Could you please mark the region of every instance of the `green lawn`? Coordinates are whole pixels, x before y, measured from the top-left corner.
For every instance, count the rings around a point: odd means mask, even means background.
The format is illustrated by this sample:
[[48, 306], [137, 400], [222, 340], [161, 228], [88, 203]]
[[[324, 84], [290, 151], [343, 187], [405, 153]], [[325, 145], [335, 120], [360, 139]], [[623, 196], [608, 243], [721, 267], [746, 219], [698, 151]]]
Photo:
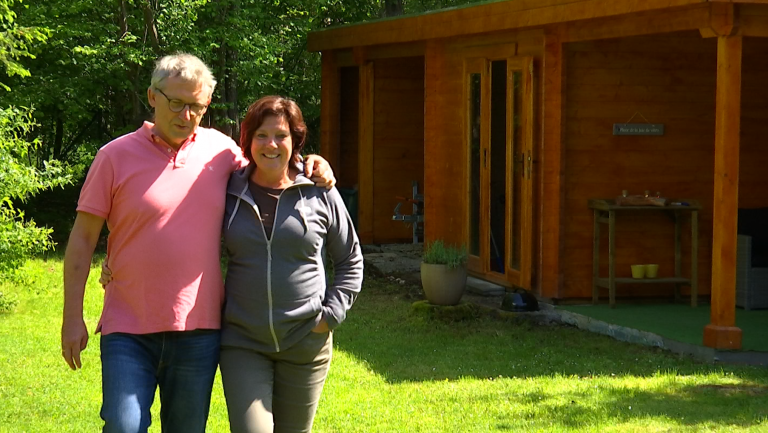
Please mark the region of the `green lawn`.
[[[315, 424], [315, 432], [487, 432], [491, 431], [552, 432], [634, 432], [768, 431], [768, 369], [703, 365], [649, 348], [634, 346], [566, 327], [538, 327], [489, 319], [452, 323], [436, 321], [411, 313], [412, 291], [370, 277], [346, 323], [335, 334], [335, 357]], [[33, 260], [15, 276], [17, 283], [2, 283], [0, 292], [20, 300], [14, 313], [0, 315], [0, 432], [99, 432], [100, 380], [98, 337], [93, 335], [84, 356], [84, 369], [72, 373], [58, 354], [61, 301], [61, 259]], [[216, 381], [208, 432], [228, 432], [223, 392]], [[93, 330], [99, 316], [102, 293], [93, 271], [87, 292], [86, 311], [88, 327]], [[154, 424], [149, 431], [160, 432], [159, 425]]]

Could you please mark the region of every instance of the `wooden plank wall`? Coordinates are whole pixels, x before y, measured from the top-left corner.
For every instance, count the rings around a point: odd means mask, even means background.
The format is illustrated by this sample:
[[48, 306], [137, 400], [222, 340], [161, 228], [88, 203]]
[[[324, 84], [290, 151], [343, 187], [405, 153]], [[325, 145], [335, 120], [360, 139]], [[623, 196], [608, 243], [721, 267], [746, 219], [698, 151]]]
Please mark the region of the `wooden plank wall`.
[[[766, 81], [768, 77], [768, 38], [752, 38], [746, 37], [743, 42], [743, 49], [741, 117], [739, 207], [747, 208], [768, 207], [768, 144], [766, 140], [765, 127], [768, 122], [768, 87]], [[767, 12], [763, 20], [768, 21], [768, 9], [763, 10]]]
[[[373, 227], [373, 243], [412, 242], [412, 227], [401, 221], [392, 221], [393, 211], [398, 202], [395, 196], [412, 197], [412, 181], [419, 181], [419, 190], [423, 193], [424, 183], [424, 96], [425, 84], [424, 57], [413, 57], [379, 59], [374, 61], [374, 123], [373, 140], [374, 144]], [[407, 203], [402, 206], [401, 213], [412, 214], [412, 206]]]
[[424, 144], [425, 152], [424, 176], [425, 180], [425, 236], [427, 243], [441, 238], [447, 243], [460, 245], [466, 242], [467, 231], [466, 206], [467, 201], [465, 179], [467, 168], [467, 157], [462, 138], [463, 133], [463, 61], [461, 57], [449, 54], [443, 41], [432, 41], [427, 42], [425, 58], [426, 63], [425, 83], [426, 87]]
[[340, 121], [339, 150], [338, 186], [342, 188], [356, 188], [358, 183], [358, 160], [359, 98], [359, 67], [340, 67], [340, 96], [339, 101], [340, 105], [339, 112]]
[[[698, 199], [704, 207], [699, 217], [699, 294], [710, 293], [711, 277], [714, 117], [717, 54], [715, 38], [703, 39], [698, 32], [679, 33], [566, 44], [566, 79], [565, 186], [563, 280], [561, 298], [584, 298], [589, 296], [591, 285], [592, 212], [586, 207], [588, 198], [616, 197], [624, 188], [631, 194], [660, 191], [662, 196]], [[634, 263], [660, 263], [659, 276], [671, 276], [674, 271], [674, 227], [671, 219], [662, 213], [652, 214], [631, 213], [617, 217], [617, 277], [630, 276], [630, 265]], [[612, 136], [612, 125], [630, 120], [636, 122], [665, 123], [665, 136]], [[623, 285], [617, 289], [618, 296], [671, 296], [674, 288], [654, 285]], [[686, 222], [683, 229], [683, 269], [690, 269], [689, 253], [690, 229]], [[607, 240], [604, 235], [601, 247], [601, 275], [607, 275]]]

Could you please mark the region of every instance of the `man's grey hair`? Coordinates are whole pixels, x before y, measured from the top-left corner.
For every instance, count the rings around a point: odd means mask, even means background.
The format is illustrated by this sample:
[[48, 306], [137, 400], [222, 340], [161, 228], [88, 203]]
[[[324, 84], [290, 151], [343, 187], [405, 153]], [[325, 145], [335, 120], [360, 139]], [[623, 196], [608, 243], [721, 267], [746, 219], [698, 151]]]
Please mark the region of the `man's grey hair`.
[[151, 88], [161, 89], [165, 80], [172, 77], [178, 77], [185, 81], [200, 83], [209, 90], [209, 97], [211, 97], [216, 84], [216, 81], [212, 73], [206, 64], [196, 56], [186, 53], [179, 53], [171, 55], [165, 56], [157, 60], [151, 79]]

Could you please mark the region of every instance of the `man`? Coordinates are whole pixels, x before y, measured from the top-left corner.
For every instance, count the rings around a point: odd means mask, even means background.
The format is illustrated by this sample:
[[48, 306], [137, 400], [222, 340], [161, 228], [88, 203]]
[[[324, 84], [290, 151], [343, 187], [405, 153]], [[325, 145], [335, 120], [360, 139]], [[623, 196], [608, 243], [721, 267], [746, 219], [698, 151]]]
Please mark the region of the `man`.
[[[214, 130], [198, 127], [210, 101], [216, 83], [208, 67], [199, 59], [189, 54], [176, 54], [158, 60], [147, 95], [154, 112], [154, 123], [146, 122], [138, 130], [110, 142], [99, 150], [86, 178], [77, 207], [78, 214], [67, 245], [64, 262], [65, 301], [61, 335], [62, 355], [72, 370], [82, 367], [80, 353], [87, 347], [88, 333], [83, 317], [83, 297], [93, 252], [105, 220], [110, 230], [108, 252], [113, 281], [106, 287], [102, 315], [96, 332], [102, 332], [101, 345], [103, 402], [101, 412], [105, 432], [146, 432], [150, 422], [150, 408], [159, 385], [161, 405], [160, 417], [163, 432], [204, 432], [209, 409], [211, 390], [219, 355], [219, 334], [223, 289], [219, 260], [220, 238], [227, 182], [231, 173], [248, 162], [232, 139]], [[332, 186], [335, 181], [326, 161], [318, 157], [307, 158], [307, 174], [321, 175], [319, 185]]]

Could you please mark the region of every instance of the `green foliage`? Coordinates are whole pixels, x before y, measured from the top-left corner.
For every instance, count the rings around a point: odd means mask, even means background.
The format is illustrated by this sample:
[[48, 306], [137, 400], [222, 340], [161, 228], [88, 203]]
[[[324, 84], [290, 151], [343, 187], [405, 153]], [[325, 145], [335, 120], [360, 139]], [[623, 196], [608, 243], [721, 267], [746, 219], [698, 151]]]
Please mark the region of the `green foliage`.
[[[0, 0], [0, 62], [8, 76], [14, 76], [27, 77], [31, 73], [18, 61], [22, 58], [34, 58], [34, 55], [29, 51], [31, 45], [36, 42], [44, 42], [49, 35], [48, 29], [33, 27], [20, 27], [15, 23], [16, 13], [10, 9], [16, 0]], [[8, 86], [0, 81], [0, 86], [7, 90], [11, 90]]]
[[18, 300], [15, 296], [7, 294], [0, 292], [0, 314], [5, 313], [12, 313], [18, 304]]
[[30, 110], [12, 108], [0, 109], [0, 164], [4, 168], [0, 174], [0, 275], [6, 276], [8, 270], [15, 268], [29, 256], [49, 249], [52, 245], [50, 238], [51, 230], [39, 227], [32, 221], [26, 221], [23, 212], [13, 207], [13, 200], [23, 201], [40, 190], [64, 184], [69, 181], [70, 176], [62, 166], [54, 161], [46, 164], [42, 170], [29, 165], [28, 160], [29, 150], [35, 144], [25, 140], [34, 126]]
[[441, 264], [448, 265], [449, 268], [456, 268], [465, 265], [467, 257], [466, 248], [464, 247], [459, 248], [452, 246], [446, 246], [442, 240], [437, 240], [427, 245], [427, 246], [422, 257], [422, 262], [429, 264]]

